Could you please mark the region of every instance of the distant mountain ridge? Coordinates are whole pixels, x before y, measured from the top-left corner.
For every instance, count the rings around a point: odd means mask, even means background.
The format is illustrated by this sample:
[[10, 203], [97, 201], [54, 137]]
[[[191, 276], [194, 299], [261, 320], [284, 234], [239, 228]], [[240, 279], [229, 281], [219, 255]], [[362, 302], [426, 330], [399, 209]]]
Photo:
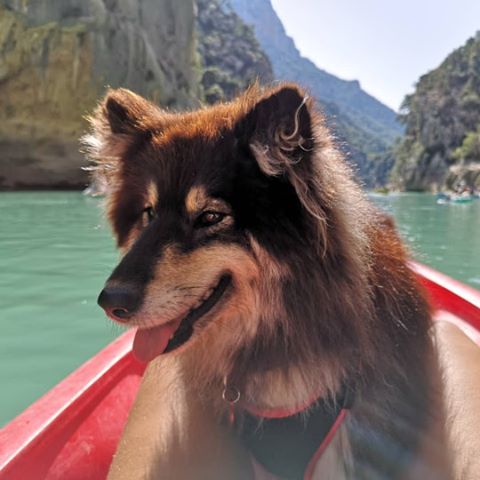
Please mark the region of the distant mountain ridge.
[[301, 56], [292, 38], [288, 36], [282, 23], [269, 0], [229, 0], [230, 5], [246, 23], [253, 26], [259, 43], [271, 61], [274, 73], [276, 79], [295, 81], [307, 87], [322, 104], [327, 115], [333, 116], [338, 127], [337, 133], [350, 144], [354, 161], [367, 184], [383, 183], [387, 175], [390, 164], [378, 165], [383, 162], [392, 143], [403, 131], [394, 111], [361, 89], [359, 82], [343, 80], [319, 68], [310, 60]]

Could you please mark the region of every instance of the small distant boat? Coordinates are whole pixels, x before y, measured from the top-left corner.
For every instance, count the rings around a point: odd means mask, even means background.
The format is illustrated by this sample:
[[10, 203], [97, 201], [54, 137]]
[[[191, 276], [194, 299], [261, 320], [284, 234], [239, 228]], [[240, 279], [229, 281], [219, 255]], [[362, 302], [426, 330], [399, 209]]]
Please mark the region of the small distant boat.
[[476, 197], [475, 195], [468, 193], [457, 194], [453, 193], [451, 194], [442, 192], [442, 193], [437, 194], [437, 204], [446, 204], [450, 203], [459, 204], [463, 204], [472, 202]]
[[474, 198], [473, 195], [467, 194], [468, 195], [462, 194], [458, 195], [452, 195], [451, 199], [449, 200], [453, 203], [460, 203], [458, 204], [468, 203], [472, 202]]
[[449, 203], [450, 199], [450, 195], [442, 192], [437, 194], [436, 199], [437, 204], [445, 204]]
[[[0, 431], [0, 480], [86, 480], [96, 480], [105, 479], [129, 412], [137, 392], [145, 367], [133, 357], [131, 349], [134, 332], [130, 331], [121, 336], [61, 382], [27, 409]], [[423, 265], [413, 263], [412, 268], [428, 291], [436, 317], [456, 324], [480, 346], [480, 292]]]

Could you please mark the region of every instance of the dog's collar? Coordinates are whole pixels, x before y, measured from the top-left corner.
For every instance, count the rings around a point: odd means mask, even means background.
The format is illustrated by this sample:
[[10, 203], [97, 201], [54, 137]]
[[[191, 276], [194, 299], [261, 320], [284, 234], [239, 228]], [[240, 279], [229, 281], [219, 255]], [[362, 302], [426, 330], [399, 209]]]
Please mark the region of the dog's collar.
[[310, 480], [316, 464], [333, 439], [346, 417], [347, 412], [353, 404], [353, 390], [344, 386], [340, 394], [332, 398], [319, 398], [293, 409], [258, 409], [251, 406], [240, 408], [237, 404], [231, 403], [232, 414], [231, 421], [245, 445], [257, 461], [269, 472], [279, 477], [291, 480]]

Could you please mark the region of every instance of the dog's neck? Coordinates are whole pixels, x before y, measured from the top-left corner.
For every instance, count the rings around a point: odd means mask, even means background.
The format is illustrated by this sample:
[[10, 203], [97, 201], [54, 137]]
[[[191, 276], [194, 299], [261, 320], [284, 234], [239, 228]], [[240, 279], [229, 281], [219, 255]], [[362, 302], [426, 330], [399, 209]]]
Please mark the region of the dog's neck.
[[342, 359], [336, 354], [329, 355], [324, 352], [316, 355], [308, 354], [301, 356], [298, 351], [290, 353], [286, 351], [283, 339], [274, 338], [271, 342], [253, 342], [246, 348], [225, 347], [221, 337], [213, 328], [204, 332], [205, 341], [197, 342], [193, 347], [182, 354], [188, 381], [197, 386], [199, 391], [211, 393], [210, 401], [221, 410], [225, 404], [222, 395], [226, 384], [239, 392], [242, 403], [261, 409], [273, 409], [277, 408], [294, 409], [300, 405], [306, 405], [310, 401], [329, 396], [335, 397], [346, 380], [346, 374]]
[[328, 368], [323, 364], [321, 368], [317, 365], [291, 366], [287, 369], [278, 369], [250, 374], [237, 386], [234, 378], [226, 378], [227, 384], [239, 390], [241, 403], [256, 409], [284, 409], [294, 412], [303, 410], [318, 399], [336, 394], [341, 389], [342, 378], [338, 373], [338, 369]]

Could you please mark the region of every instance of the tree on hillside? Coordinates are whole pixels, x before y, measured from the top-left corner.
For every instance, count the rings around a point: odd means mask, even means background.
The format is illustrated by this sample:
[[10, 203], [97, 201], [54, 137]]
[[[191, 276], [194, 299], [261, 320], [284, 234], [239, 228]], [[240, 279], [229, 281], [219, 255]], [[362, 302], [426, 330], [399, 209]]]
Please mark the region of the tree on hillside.
[[461, 146], [456, 149], [453, 154], [454, 158], [463, 163], [476, 162], [480, 162], [480, 123], [476, 131], [470, 132], [466, 135]]

